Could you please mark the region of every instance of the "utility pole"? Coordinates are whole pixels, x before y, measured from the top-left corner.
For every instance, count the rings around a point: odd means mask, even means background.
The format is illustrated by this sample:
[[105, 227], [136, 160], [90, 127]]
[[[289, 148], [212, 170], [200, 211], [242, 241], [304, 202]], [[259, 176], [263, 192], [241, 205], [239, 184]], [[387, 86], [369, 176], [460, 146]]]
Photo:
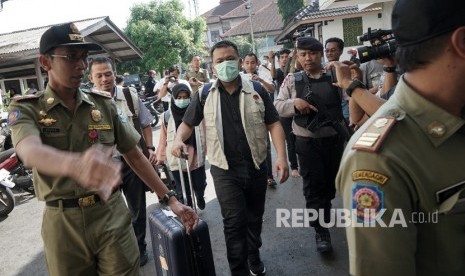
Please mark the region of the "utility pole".
[[[253, 28], [252, 15], [251, 8], [252, 8], [251, 4], [251, 0], [248, 0], [246, 6], [245, 4], [245, 8], [249, 11], [248, 12], [250, 27], [250, 31], [252, 46], [252, 52], [255, 53], [255, 46], [254, 35]], [[244, 1], [246, 0], [242, 0]]]
[[198, 0], [193, 0], [195, 15], [195, 17], [198, 17], [199, 15], [199, 11]]

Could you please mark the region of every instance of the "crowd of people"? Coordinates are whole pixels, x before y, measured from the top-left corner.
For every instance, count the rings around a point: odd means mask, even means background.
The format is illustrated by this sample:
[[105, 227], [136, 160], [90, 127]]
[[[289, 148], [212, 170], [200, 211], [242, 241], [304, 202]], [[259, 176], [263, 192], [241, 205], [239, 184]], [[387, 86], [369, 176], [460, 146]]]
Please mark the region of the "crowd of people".
[[[355, 219], [360, 222], [372, 222], [382, 215], [393, 216], [398, 209], [406, 216], [418, 213], [440, 213], [438, 222], [422, 224], [410, 221], [391, 227], [346, 227], [351, 275], [465, 275], [464, 252], [464, 176], [460, 159], [464, 152], [464, 119], [465, 21], [461, 15], [465, 8], [456, 0], [439, 1], [427, 0], [396, 0], [392, 16], [392, 27], [397, 43], [397, 53], [360, 64], [356, 59], [340, 61], [344, 46], [342, 38], [332, 37], [323, 43], [312, 37], [298, 37], [294, 48], [268, 53], [261, 62], [254, 52], [241, 57], [236, 44], [227, 40], [217, 42], [210, 50], [213, 75], [201, 66], [202, 56], [194, 55], [188, 72], [182, 77], [178, 66], [172, 65], [157, 82], [155, 70], [147, 71], [146, 96], [158, 96], [164, 102], [160, 138], [155, 148], [150, 125], [152, 116], [134, 90], [124, 86], [123, 76], [117, 75], [112, 59], [100, 57], [88, 62], [89, 51], [102, 50], [99, 45], [85, 40], [73, 23], [52, 26], [41, 36], [39, 63], [49, 76], [45, 91], [38, 93], [32, 84], [27, 95], [12, 98], [8, 118], [16, 151], [26, 166], [33, 168], [37, 199], [45, 202], [42, 230], [47, 265], [50, 275], [135, 275], [148, 260], [145, 237], [147, 219], [145, 193], [150, 190], [181, 219], [188, 233], [197, 226], [198, 220], [190, 195], [194, 195], [199, 209], [205, 209], [206, 166], [207, 158], [222, 216], [227, 255], [231, 275], [265, 275], [266, 268], [261, 256], [263, 215], [267, 188], [284, 182], [290, 177], [301, 177], [305, 208], [320, 211], [310, 225], [314, 229], [315, 249], [324, 255], [332, 252], [331, 232], [326, 223], [331, 220], [332, 202], [339, 190], [346, 209], [355, 211]], [[168, 190], [154, 168], [166, 164], [174, 175], [175, 190]], [[193, 190], [187, 189], [188, 199], [182, 196], [181, 179], [188, 181], [187, 170], [192, 174]], [[85, 73], [95, 88], [81, 91], [80, 84]], [[177, 159], [188, 152], [188, 164], [180, 168]], [[271, 146], [275, 148], [276, 158], [272, 163]]]

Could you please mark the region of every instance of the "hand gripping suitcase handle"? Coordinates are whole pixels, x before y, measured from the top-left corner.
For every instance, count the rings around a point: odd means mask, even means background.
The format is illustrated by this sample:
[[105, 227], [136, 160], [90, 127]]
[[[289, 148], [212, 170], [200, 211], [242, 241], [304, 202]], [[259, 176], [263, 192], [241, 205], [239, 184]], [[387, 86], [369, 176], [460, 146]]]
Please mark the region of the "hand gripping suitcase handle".
[[192, 208], [194, 209], [195, 213], [197, 213], [196, 203], [196, 199], [195, 199], [192, 180], [191, 175], [189, 168], [188, 153], [182, 152], [180, 158], [178, 158], [178, 167], [180, 178], [183, 196], [186, 206], [187, 204], [187, 198], [186, 189], [183, 172], [181, 164], [181, 159], [185, 159], [186, 170], [187, 172], [189, 185], [192, 204]]

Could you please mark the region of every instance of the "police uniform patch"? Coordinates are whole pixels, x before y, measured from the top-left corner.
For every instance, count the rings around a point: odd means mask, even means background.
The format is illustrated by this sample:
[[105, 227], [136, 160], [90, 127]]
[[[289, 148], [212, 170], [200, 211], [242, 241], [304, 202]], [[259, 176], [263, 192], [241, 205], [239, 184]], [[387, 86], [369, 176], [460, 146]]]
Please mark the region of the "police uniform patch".
[[16, 109], [12, 110], [8, 113], [8, 125], [14, 125], [19, 118], [20, 118], [21, 114], [20, 110]]
[[352, 210], [356, 212], [357, 222], [368, 222], [372, 221], [377, 218], [378, 214], [384, 206], [384, 193], [378, 186], [357, 183], [352, 189]]
[[380, 173], [372, 171], [366, 170], [357, 170], [352, 173], [352, 179], [355, 181], [362, 180], [366, 180], [384, 185], [389, 179], [389, 177]]

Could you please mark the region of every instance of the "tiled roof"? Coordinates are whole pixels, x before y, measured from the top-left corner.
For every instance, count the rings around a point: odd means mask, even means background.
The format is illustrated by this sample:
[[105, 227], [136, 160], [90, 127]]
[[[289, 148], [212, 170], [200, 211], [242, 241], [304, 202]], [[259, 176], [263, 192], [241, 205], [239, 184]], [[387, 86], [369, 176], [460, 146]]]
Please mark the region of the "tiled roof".
[[339, 17], [347, 17], [353, 15], [374, 12], [378, 12], [382, 10], [382, 8], [378, 6], [373, 6], [373, 8], [369, 8], [361, 10], [359, 10], [358, 6], [353, 6], [334, 8], [322, 10], [319, 9], [318, 5], [310, 5], [303, 8], [296, 12], [296, 16], [285, 25], [282, 32], [276, 38], [277, 42], [291, 38], [297, 29], [302, 26], [307, 24], [311, 24], [326, 20], [330, 20]]
[[336, 8], [321, 10], [317, 7], [310, 5], [304, 8], [299, 11], [294, 19], [294, 21], [314, 19], [319, 19], [324, 18], [341, 16], [369, 12], [382, 10], [380, 7], [372, 8], [361, 10], [358, 9], [358, 6], [353, 6]]
[[[223, 16], [222, 17], [223, 20], [228, 19], [242, 17], [248, 17], [248, 10], [245, 8], [247, 4], [242, 1], [241, 0], [242, 5], [237, 7], [229, 12]], [[251, 5], [252, 9], [251, 13], [254, 14], [258, 13], [260, 10], [272, 3], [276, 4], [277, 0], [251, 0]]]
[[244, 3], [242, 0], [235, 0], [237, 1], [233, 1], [225, 3], [221, 3], [217, 6], [201, 15], [201, 17], [205, 18], [207, 24], [215, 23], [220, 22], [220, 18], [219, 17], [224, 15], [233, 10]]
[[[281, 16], [278, 11], [278, 7], [275, 0], [256, 12], [252, 17], [253, 31], [257, 33], [263, 32], [276, 31], [281, 31], [283, 26]], [[248, 18], [246, 19], [236, 26], [224, 33], [224, 37], [243, 35], [250, 33], [250, 22]]]

